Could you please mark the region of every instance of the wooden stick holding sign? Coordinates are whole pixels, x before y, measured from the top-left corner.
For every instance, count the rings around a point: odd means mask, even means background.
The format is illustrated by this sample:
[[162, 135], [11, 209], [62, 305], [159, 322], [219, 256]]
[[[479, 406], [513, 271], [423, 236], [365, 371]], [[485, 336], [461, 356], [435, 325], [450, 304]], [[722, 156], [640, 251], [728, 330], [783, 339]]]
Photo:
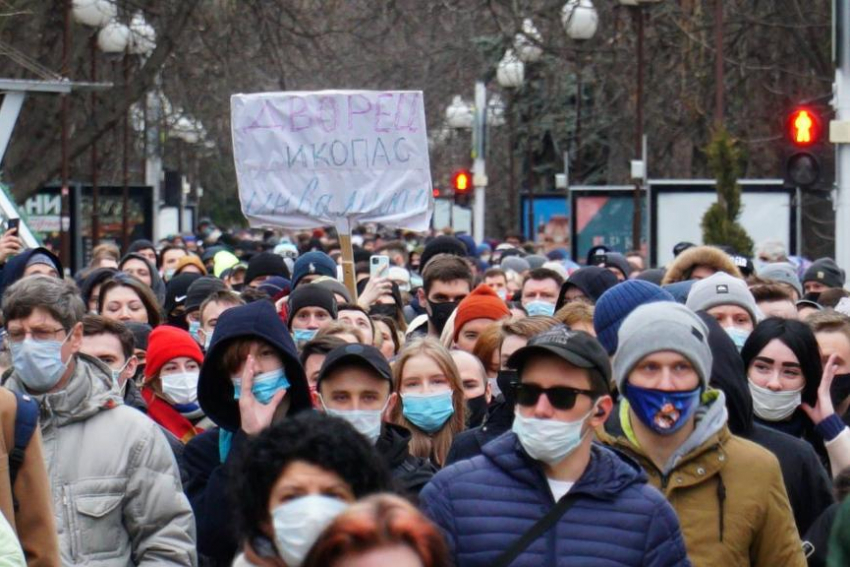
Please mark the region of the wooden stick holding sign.
[[352, 240], [351, 239], [351, 234], [339, 234], [341, 250], [344, 284], [353, 298], [352, 303], [356, 303], [358, 298], [356, 280]]
[[253, 227], [279, 227], [289, 229], [303, 229], [334, 225], [340, 237], [345, 285], [356, 299], [356, 287], [351, 236], [353, 226], [367, 222], [416, 231], [428, 230], [434, 208], [423, 100], [421, 91], [320, 91], [241, 94], [231, 96], [231, 123], [236, 171], [242, 212]]

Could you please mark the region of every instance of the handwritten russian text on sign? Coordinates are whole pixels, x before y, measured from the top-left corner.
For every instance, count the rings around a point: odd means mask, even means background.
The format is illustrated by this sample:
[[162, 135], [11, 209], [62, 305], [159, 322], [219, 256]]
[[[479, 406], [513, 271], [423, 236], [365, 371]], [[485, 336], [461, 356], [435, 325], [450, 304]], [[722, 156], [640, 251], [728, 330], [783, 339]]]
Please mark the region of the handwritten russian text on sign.
[[320, 225], [335, 225], [346, 233], [354, 223], [373, 222], [415, 230], [427, 230], [433, 208], [433, 200], [422, 92], [416, 91], [324, 91], [315, 93], [301, 92], [263, 93], [231, 96], [231, 113], [235, 163], [242, 211], [252, 226], [284, 226], [290, 228], [308, 228]]

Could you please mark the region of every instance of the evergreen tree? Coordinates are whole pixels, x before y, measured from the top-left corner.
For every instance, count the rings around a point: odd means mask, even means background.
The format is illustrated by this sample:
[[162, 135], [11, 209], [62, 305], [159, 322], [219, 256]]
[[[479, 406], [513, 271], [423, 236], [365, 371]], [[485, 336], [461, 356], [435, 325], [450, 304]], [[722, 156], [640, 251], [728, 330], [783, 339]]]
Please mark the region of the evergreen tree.
[[710, 245], [724, 245], [732, 247], [739, 254], [751, 257], [753, 253], [753, 242], [745, 230], [737, 221], [742, 209], [741, 196], [741, 189], [737, 182], [743, 170], [744, 155], [737, 141], [721, 126], [714, 134], [706, 150], [709, 168], [715, 177], [718, 200], [706, 212], [701, 221], [704, 243]]

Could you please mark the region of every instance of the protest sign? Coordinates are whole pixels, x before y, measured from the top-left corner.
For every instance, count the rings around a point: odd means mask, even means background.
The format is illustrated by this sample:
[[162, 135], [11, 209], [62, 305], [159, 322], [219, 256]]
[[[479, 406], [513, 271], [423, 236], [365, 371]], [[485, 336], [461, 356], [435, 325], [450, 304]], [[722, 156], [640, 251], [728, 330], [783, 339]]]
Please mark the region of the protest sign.
[[354, 292], [353, 253], [350, 242], [351, 229], [358, 223], [374, 222], [393, 227], [422, 231], [429, 227], [433, 206], [433, 200], [423, 99], [420, 91], [321, 91], [238, 94], [231, 97], [231, 122], [235, 162], [241, 207], [251, 226], [301, 228], [334, 225], [340, 236], [346, 285]]
[[276, 226], [290, 228], [306, 228], [333, 225], [343, 234], [359, 223], [376, 222], [389, 226], [420, 231], [428, 228], [433, 207], [433, 201], [423, 100], [419, 91], [323, 91], [244, 94], [233, 95], [231, 102], [234, 155], [242, 210], [252, 226]]

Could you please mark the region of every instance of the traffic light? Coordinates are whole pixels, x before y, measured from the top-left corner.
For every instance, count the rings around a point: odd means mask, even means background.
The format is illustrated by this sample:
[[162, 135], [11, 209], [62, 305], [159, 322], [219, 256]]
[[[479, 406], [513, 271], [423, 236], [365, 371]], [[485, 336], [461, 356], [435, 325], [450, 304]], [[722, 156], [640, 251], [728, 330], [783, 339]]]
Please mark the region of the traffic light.
[[452, 184], [454, 190], [455, 204], [462, 206], [468, 206], [470, 201], [470, 195], [472, 191], [472, 173], [468, 170], [464, 169], [456, 172], [453, 177]]
[[788, 146], [785, 159], [785, 183], [793, 187], [811, 188], [821, 180], [821, 165], [818, 153], [823, 143], [822, 119], [818, 111], [808, 106], [797, 106], [787, 116], [785, 127], [785, 135], [788, 141]]

